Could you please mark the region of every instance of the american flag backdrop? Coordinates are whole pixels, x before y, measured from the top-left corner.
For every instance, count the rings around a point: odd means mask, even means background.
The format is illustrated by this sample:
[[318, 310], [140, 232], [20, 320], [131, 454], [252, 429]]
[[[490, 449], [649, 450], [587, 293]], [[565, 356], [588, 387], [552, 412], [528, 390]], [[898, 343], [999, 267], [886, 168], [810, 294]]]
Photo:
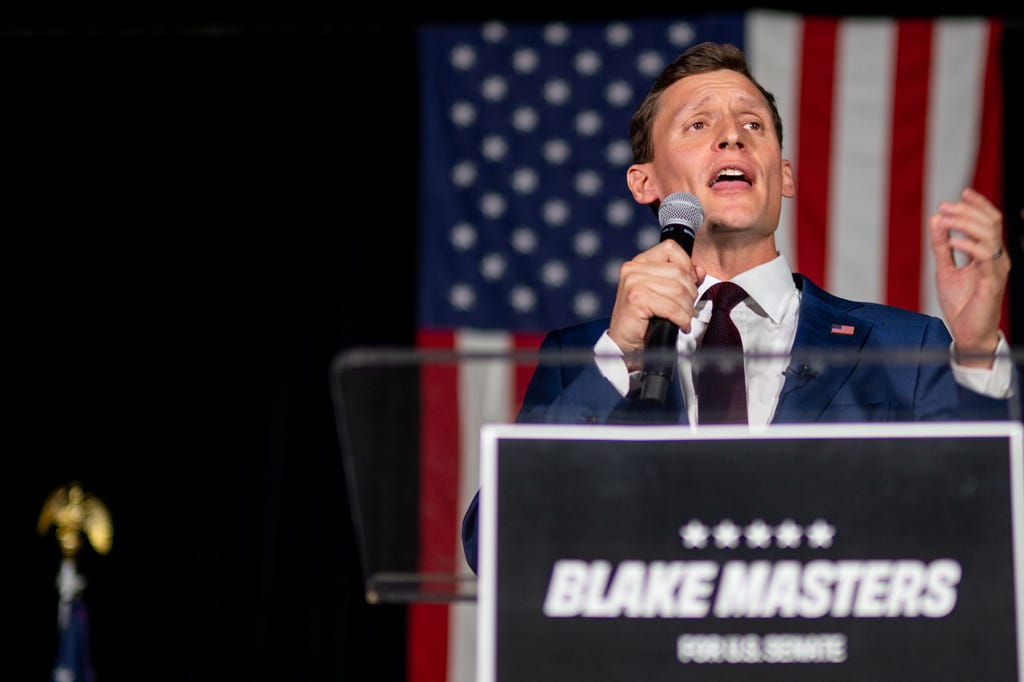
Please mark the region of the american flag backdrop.
[[[627, 129], [632, 112], [662, 68], [688, 46], [703, 39], [735, 43], [745, 50], [755, 76], [776, 96], [785, 126], [784, 156], [795, 163], [797, 197], [785, 202], [777, 243], [793, 268], [839, 295], [939, 314], [925, 224], [940, 200], [957, 197], [961, 188], [972, 185], [1001, 205], [1002, 76], [998, 59], [1003, 23], [988, 17], [929, 18], [809, 16], [773, 10], [616, 21], [565, 23], [499, 23], [427, 26], [420, 29], [421, 115], [420, 258], [418, 280], [419, 347], [498, 352], [535, 348], [546, 330], [611, 313], [620, 263], [658, 241], [659, 227], [651, 209], [634, 203], [624, 181], [631, 158]], [[461, 516], [477, 488], [478, 427], [485, 421], [512, 421], [531, 369], [508, 363], [473, 363], [460, 368], [423, 369], [420, 471], [420, 570], [468, 572], [458, 537]], [[410, 606], [408, 629], [408, 677], [415, 682], [474, 680], [475, 606], [463, 603]]]

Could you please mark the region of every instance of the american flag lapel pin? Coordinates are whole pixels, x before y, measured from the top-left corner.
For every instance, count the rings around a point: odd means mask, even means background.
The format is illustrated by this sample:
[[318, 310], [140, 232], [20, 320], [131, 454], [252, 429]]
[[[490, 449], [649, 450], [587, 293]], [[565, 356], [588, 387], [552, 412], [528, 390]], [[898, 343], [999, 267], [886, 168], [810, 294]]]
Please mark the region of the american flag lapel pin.
[[855, 331], [855, 327], [851, 325], [833, 323], [831, 326], [831, 334], [844, 335], [853, 335]]

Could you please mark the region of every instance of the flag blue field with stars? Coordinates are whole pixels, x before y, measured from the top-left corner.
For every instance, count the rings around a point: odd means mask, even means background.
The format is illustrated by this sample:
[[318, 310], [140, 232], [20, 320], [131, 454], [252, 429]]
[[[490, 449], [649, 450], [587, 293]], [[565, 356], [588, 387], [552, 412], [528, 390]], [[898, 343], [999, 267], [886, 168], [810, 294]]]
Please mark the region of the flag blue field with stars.
[[628, 135], [631, 115], [661, 70], [687, 47], [704, 39], [743, 45], [743, 18], [739, 13], [655, 21], [437, 26], [420, 31], [422, 144], [418, 323], [421, 328], [451, 329], [464, 328], [540, 331], [611, 313], [620, 264], [659, 240], [657, 217], [646, 207], [635, 203], [626, 186], [626, 171], [633, 159]]

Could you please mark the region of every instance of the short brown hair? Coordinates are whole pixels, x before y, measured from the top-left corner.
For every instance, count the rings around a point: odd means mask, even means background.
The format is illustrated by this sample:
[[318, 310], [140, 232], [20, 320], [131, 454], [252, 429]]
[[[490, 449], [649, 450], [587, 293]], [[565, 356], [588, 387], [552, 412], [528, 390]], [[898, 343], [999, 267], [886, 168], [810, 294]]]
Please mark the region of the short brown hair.
[[783, 140], [783, 125], [773, 94], [766, 90], [751, 74], [744, 54], [736, 45], [725, 43], [702, 42], [687, 49], [663, 70], [635, 111], [630, 124], [630, 138], [634, 163], [646, 163], [654, 159], [654, 146], [652, 138], [652, 127], [659, 108], [661, 93], [683, 77], [721, 70], [732, 70], [748, 78], [765, 98], [772, 113], [772, 119], [780, 146]]

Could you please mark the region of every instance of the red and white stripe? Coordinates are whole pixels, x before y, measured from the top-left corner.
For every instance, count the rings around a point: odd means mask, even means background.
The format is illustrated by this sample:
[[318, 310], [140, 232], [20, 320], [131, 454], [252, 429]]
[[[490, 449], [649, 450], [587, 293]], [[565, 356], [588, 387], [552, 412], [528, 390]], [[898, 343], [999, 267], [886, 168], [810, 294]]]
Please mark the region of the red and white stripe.
[[[534, 367], [528, 362], [515, 362], [518, 352], [527, 357], [540, 346], [541, 335], [463, 329], [456, 331], [420, 331], [417, 342], [420, 349], [454, 350], [467, 359], [459, 363], [428, 363], [421, 372], [420, 536], [420, 572], [471, 575], [465, 560], [460, 540], [462, 516], [479, 486], [479, 433], [485, 423], [513, 422]], [[473, 682], [475, 675], [476, 607], [470, 601], [451, 604], [417, 604], [409, 607], [407, 640], [409, 682]]]
[[998, 58], [1003, 25], [1000, 20], [969, 17], [937, 18], [860, 18], [810, 17], [780, 12], [758, 11], [749, 13], [746, 30], [748, 55], [754, 75], [776, 96], [785, 126], [784, 156], [795, 163], [797, 197], [785, 202], [777, 242], [793, 267], [840, 296], [884, 303], [941, 316], [934, 283], [934, 267], [926, 230], [927, 219], [941, 200], [957, 198], [964, 187], [973, 186], [1001, 206], [1001, 68]]

